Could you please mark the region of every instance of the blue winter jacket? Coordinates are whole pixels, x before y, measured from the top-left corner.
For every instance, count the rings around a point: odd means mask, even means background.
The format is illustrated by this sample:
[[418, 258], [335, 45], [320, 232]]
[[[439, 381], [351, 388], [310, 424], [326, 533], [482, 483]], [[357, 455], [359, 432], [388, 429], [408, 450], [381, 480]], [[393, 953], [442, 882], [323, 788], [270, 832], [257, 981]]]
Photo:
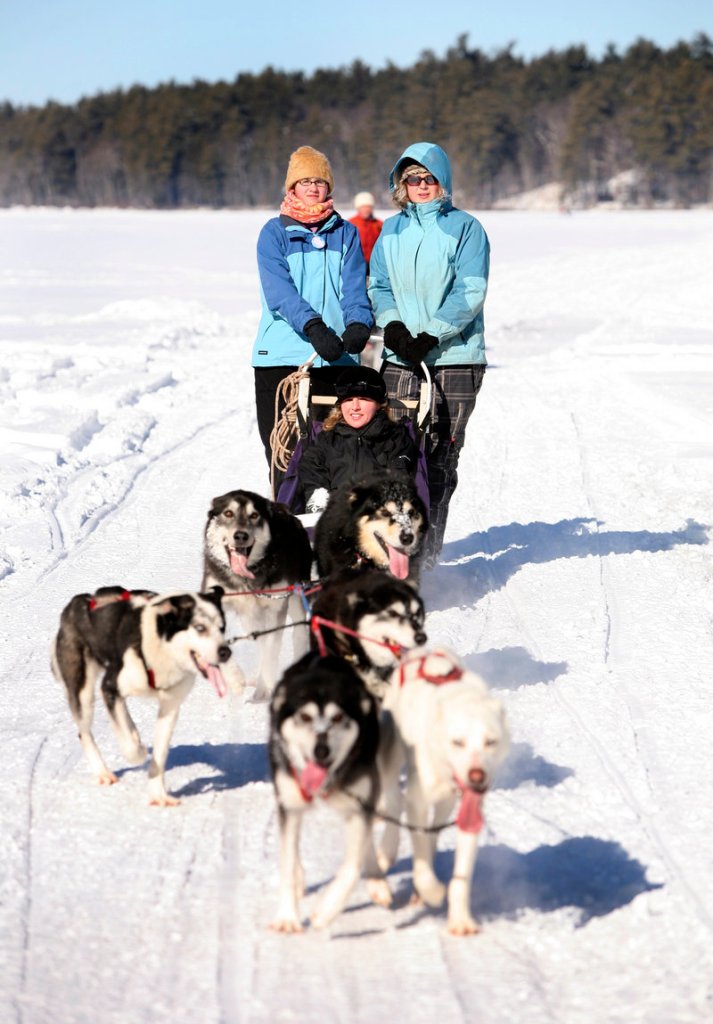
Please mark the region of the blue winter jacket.
[[[405, 210], [386, 220], [371, 256], [369, 293], [378, 326], [385, 327], [390, 321], [402, 321], [414, 337], [421, 331], [437, 337], [440, 343], [425, 358], [428, 365], [485, 364], [483, 305], [486, 296], [489, 267], [489, 242], [482, 225], [472, 216], [453, 207], [450, 200], [452, 182], [450, 164], [444, 149], [432, 143], [418, 143], [405, 150], [390, 173], [390, 187], [393, 192], [398, 182], [397, 171], [407, 162], [421, 164], [436, 177], [445, 190], [447, 197], [422, 204], [409, 203]], [[391, 362], [408, 365], [385, 347], [384, 356]]]
[[[258, 264], [261, 286], [262, 314], [253, 351], [252, 365], [257, 367], [278, 366], [299, 366], [315, 353], [303, 331], [306, 323], [319, 317], [340, 336], [348, 324], [357, 322], [372, 326], [373, 317], [366, 292], [366, 268], [356, 228], [334, 213], [316, 232], [284, 215], [269, 220], [260, 233], [257, 246]], [[351, 365], [357, 360], [345, 354], [334, 365]], [[329, 364], [317, 356], [313, 364], [317, 367]]]

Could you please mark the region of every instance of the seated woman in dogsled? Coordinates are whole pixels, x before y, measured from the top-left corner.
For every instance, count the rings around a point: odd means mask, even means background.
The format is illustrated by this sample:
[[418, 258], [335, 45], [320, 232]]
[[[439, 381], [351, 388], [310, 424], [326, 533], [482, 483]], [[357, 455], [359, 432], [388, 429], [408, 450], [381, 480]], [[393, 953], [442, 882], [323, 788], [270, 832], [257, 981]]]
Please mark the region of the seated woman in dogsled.
[[415, 478], [419, 494], [426, 503], [428, 497], [424, 454], [417, 440], [417, 427], [405, 415], [400, 419], [389, 409], [384, 381], [378, 371], [366, 366], [353, 366], [343, 370], [335, 382], [336, 403], [324, 422], [313, 421], [304, 425], [303, 435], [294, 452], [278, 494], [278, 500], [285, 503], [295, 513], [322, 513], [331, 493], [340, 487], [380, 470], [391, 470]]

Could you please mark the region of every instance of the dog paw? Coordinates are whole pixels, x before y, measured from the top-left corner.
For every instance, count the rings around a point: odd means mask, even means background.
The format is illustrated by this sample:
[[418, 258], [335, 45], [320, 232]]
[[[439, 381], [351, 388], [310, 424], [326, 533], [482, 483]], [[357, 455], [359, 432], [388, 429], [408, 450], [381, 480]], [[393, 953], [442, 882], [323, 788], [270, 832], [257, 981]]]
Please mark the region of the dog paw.
[[449, 916], [447, 927], [448, 933], [455, 936], [463, 936], [477, 934], [480, 930], [478, 923], [469, 915], [450, 918]]
[[295, 918], [290, 918], [282, 917], [270, 923], [269, 928], [272, 931], [283, 934], [295, 934], [303, 932], [303, 928], [300, 922]]
[[101, 786], [109, 786], [118, 782], [118, 777], [112, 772], [107, 769], [101, 772], [97, 777], [98, 784]]
[[152, 797], [149, 801], [149, 806], [164, 807], [174, 807], [180, 805], [181, 801], [177, 798], [170, 795], [170, 794], [165, 793], [158, 796]]
[[374, 904], [385, 907], [391, 906], [393, 899], [391, 891], [387, 882], [385, 879], [368, 879], [366, 883], [367, 893]]

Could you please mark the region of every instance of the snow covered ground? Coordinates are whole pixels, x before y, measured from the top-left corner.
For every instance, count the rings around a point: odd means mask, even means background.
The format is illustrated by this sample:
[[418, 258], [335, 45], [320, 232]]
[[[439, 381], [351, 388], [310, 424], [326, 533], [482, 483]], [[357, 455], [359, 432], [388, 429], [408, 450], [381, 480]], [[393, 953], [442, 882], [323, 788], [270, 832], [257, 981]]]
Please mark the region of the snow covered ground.
[[[713, 218], [710, 212], [549, 214], [489, 213], [482, 218], [492, 240], [492, 285], [487, 307], [490, 368], [470, 429], [441, 566], [424, 580], [430, 640], [451, 644], [505, 699], [514, 737], [513, 754], [486, 807], [488, 834], [475, 871], [474, 906], [483, 934], [463, 941], [445, 934], [444, 917], [410, 904], [410, 852], [406, 840], [394, 874], [395, 910], [372, 907], [361, 887], [330, 932], [283, 938], [266, 930], [276, 903], [276, 821], [265, 756], [266, 706], [234, 698], [219, 703], [209, 686], [197, 686], [182, 710], [168, 764], [167, 785], [184, 799], [176, 810], [147, 807], [145, 770], [123, 767], [100, 706], [95, 731], [121, 784], [100, 790], [89, 776], [61, 690], [48, 672], [47, 647], [69, 596], [105, 584], [193, 588], [200, 582], [202, 525], [211, 496], [237, 486], [266, 491], [267, 481], [254, 418], [249, 357], [259, 309], [253, 244], [268, 213], [39, 211], [0, 211], [0, 585], [4, 622], [0, 700], [0, 1020], [36, 1024], [216, 1024], [409, 1022], [680, 1024], [713, 1019], [713, 796], [711, 760], [713, 401]], [[322, 810], [308, 823], [304, 845], [308, 907], [339, 861], [340, 829]], [[145, 738], [151, 740], [154, 706], [134, 707]], [[440, 841], [439, 870], [451, 868], [453, 833]], [[236, 648], [248, 672], [255, 661], [250, 643]]]

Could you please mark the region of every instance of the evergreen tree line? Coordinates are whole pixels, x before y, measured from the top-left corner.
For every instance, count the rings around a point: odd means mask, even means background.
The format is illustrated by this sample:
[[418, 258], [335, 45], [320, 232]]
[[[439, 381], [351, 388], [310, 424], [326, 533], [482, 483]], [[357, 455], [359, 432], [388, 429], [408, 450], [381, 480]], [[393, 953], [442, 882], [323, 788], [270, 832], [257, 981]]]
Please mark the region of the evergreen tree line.
[[102, 205], [159, 208], [275, 206], [281, 196], [289, 153], [305, 143], [325, 151], [334, 167], [337, 204], [349, 205], [354, 192], [369, 188], [386, 205], [388, 172], [405, 145], [421, 139], [439, 142], [452, 158], [456, 204], [483, 208], [502, 198], [559, 180], [575, 203], [607, 197], [607, 182], [621, 171], [630, 171], [628, 200], [645, 205], [664, 201], [684, 206], [713, 200], [713, 43], [705, 34], [664, 50], [642, 38], [621, 54], [613, 46], [597, 61], [580, 45], [525, 61], [507, 48], [490, 55], [470, 46], [464, 35], [441, 58], [426, 50], [412, 67], [373, 70], [358, 60], [347, 68], [301, 73], [266, 69], [259, 74], [241, 74], [231, 83], [166, 84], [150, 89], [139, 86], [86, 98], [75, 104], [24, 108], [0, 103], [0, 205]]

